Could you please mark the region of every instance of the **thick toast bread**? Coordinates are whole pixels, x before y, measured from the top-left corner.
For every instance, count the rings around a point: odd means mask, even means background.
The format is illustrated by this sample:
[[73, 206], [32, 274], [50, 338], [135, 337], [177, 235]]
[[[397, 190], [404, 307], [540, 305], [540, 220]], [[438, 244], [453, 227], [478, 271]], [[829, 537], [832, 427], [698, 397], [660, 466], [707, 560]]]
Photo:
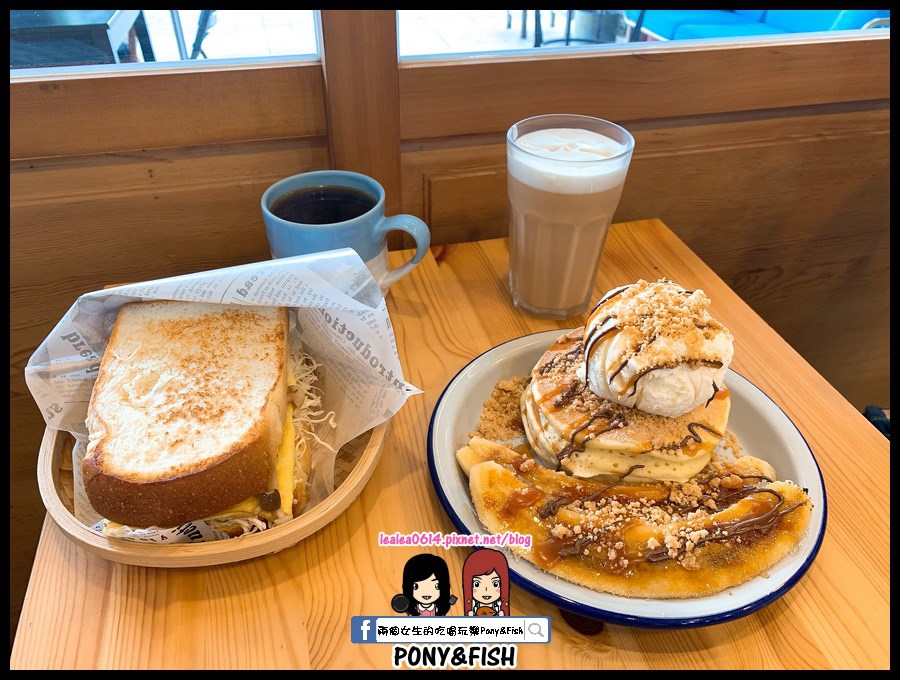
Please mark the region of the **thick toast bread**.
[[282, 435], [287, 400], [286, 367], [288, 316], [284, 308], [168, 301], [130, 303], [121, 308], [108, 343], [90, 401], [87, 420], [89, 443], [82, 470], [86, 491], [95, 510], [108, 519], [134, 527], [173, 526], [214, 514], [267, 489], [271, 465]]

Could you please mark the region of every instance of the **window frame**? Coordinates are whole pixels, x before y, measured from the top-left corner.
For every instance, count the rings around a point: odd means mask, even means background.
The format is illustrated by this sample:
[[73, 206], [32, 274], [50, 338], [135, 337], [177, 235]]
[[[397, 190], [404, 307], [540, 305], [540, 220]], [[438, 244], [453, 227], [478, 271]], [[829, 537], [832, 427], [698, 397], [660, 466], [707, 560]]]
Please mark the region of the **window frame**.
[[[517, 120], [550, 109], [592, 114], [622, 122], [873, 100], [889, 100], [890, 30], [791, 35], [711, 43], [705, 41], [627, 44], [618, 49], [482, 56], [446, 59], [400, 60], [397, 54], [397, 19], [395, 10], [320, 10], [318, 16], [320, 61], [196, 65], [163, 69], [10, 78], [10, 159], [17, 159], [223, 143], [227, 142], [327, 136], [333, 162], [339, 167], [353, 165], [353, 149], [358, 149], [357, 167], [382, 179], [389, 195], [400, 197], [401, 147], [427, 140], [450, 140], [496, 134]], [[390, 93], [385, 106], [367, 106], [370, 85]], [[381, 140], [378, 155], [364, 151], [371, 140]], [[339, 54], [341, 44], [355, 47], [351, 58]], [[359, 75], [361, 66], [376, 79], [374, 86]], [[361, 41], [360, 36], [381, 36]]]

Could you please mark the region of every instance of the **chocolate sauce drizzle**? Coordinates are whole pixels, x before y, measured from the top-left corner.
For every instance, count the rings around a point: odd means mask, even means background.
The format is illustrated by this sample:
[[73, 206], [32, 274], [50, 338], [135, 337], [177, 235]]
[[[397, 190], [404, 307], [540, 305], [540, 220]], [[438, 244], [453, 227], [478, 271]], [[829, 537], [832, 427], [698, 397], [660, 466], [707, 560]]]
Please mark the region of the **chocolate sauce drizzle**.
[[580, 354], [584, 351], [584, 346], [582, 342], [577, 342], [573, 348], [564, 353], [556, 353], [550, 360], [546, 362], [537, 369], [539, 374], [543, 375], [550, 371], [557, 364], [557, 360], [561, 357], [565, 359], [571, 358]]
[[587, 536], [583, 536], [575, 541], [574, 543], [566, 545], [559, 549], [557, 553], [559, 557], [575, 556], [581, 554], [586, 547], [591, 543], [591, 539]]
[[709, 405], [713, 400], [718, 392], [720, 391], [718, 386], [716, 384], [714, 380], [712, 383], [713, 391], [713, 393], [710, 398], [706, 401], [705, 407], [708, 407]]
[[[603, 410], [590, 416], [588, 420], [576, 429], [573, 432], [569, 443], [557, 454], [557, 458], [561, 461], [569, 456], [576, 451], [583, 451], [587, 442], [598, 435], [620, 426], [616, 424], [616, 414], [608, 410]], [[610, 424], [604, 429], [597, 432], [588, 434], [580, 443], [576, 443], [577, 435], [589, 427], [595, 421], [602, 418], [612, 419]]]
[[574, 397], [583, 393], [587, 387], [587, 383], [583, 384], [579, 389], [579, 382], [573, 382], [569, 387], [555, 398], [553, 402], [554, 407], [561, 408], [568, 404]]
[[628, 359], [626, 359], [613, 374], [609, 377], [607, 381], [610, 386], [612, 382], [615, 378], [625, 367], [627, 365], [631, 357]]
[[576, 343], [573, 349], [570, 350], [564, 354], [564, 358], [569, 358], [573, 357], [582, 353], [583, 349], [583, 343]]
[[[744, 496], [754, 493], [768, 493], [773, 495], [778, 499], [774, 506], [761, 515], [731, 522], [717, 522], [712, 525], [714, 534], [700, 539], [694, 543], [694, 549], [708, 543], [728, 541], [740, 535], [753, 531], [767, 532], [773, 528], [781, 518], [804, 504], [803, 502], [796, 503], [782, 510], [785, 500], [782, 494], [773, 489], [753, 486], [738, 491]], [[675, 560], [687, 552], [686, 548], [682, 548], [674, 555], [669, 555], [667, 547], [663, 545], [646, 552], [642, 559], [650, 563], [658, 563], [671, 559]]]
[[589, 361], [592, 353], [599, 342], [602, 338], [611, 333], [618, 332], [622, 329], [615, 325], [597, 334], [597, 331], [612, 318], [608, 316], [600, 324], [591, 327], [585, 340], [585, 360]]
[[691, 433], [678, 442], [674, 442], [657, 447], [650, 448], [639, 452], [640, 454], [648, 453], [652, 451], [663, 450], [675, 450], [683, 447], [691, 440], [700, 444], [703, 440], [701, 435], [696, 432], [695, 428], [701, 428], [711, 433], [720, 438], [724, 435], [706, 424], [694, 421], [687, 425], [687, 429]]
[[599, 498], [602, 494], [623, 482], [625, 478], [638, 469], [644, 468], [645, 466], [641, 464], [635, 464], [623, 473], [615, 480], [599, 490], [585, 497], [580, 498], [581, 502], [593, 501]]
[[637, 469], [645, 467], [644, 465], [636, 464], [631, 467], [612, 482], [598, 490], [586, 496], [579, 497], [575, 497], [565, 494], [552, 497], [546, 501], [544, 505], [539, 509], [538, 514], [542, 519], [555, 515], [562, 506], [567, 505], [577, 500], [584, 502], [596, 500], [603, 494], [624, 481], [624, 479]]
[[[671, 368], [672, 364], [659, 364], [643, 369], [635, 374], [619, 393], [621, 397], [630, 386], [631, 390], [628, 396], [633, 396], [636, 392], [639, 380], [651, 372], [663, 368]], [[697, 364], [719, 368], [723, 367], [723, 362], [718, 360], [698, 359], [689, 359], [680, 363], [693, 364]], [[613, 380], [627, 365], [631, 359], [635, 357], [645, 345], [643, 345], [637, 352], [623, 362], [608, 380], [610, 387]]]
[[623, 390], [619, 391], [620, 396], [631, 387], [631, 391], [628, 395], [629, 397], [635, 395], [639, 380], [649, 373], [664, 367], [660, 365], [656, 365], [641, 370], [633, 375], [628, 384], [626, 384]]
[[630, 284], [625, 286], [624, 286], [617, 290], [608, 292], [599, 300], [591, 310], [588, 317], [592, 316], [604, 303], [613, 298], [619, 295], [629, 288], [635, 284]]

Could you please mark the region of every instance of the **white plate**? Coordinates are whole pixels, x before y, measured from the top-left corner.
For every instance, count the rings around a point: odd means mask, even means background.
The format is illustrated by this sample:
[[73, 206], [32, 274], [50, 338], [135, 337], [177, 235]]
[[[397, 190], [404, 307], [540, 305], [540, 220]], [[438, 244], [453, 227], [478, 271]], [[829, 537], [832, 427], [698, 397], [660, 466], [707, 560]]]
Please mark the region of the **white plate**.
[[[749, 453], [772, 463], [780, 480], [790, 480], [807, 489], [814, 506], [808, 529], [797, 549], [769, 570], [768, 577], [757, 577], [746, 583], [718, 594], [686, 600], [655, 600], [623, 597], [594, 591], [558, 578], [521, 559], [509, 559], [511, 577], [514, 583], [562, 608], [588, 617], [619, 624], [664, 628], [700, 626], [724, 622], [752, 613], [783, 595], [803, 576], [818, 552], [826, 525], [826, 497], [821, 473], [810, 448], [797, 428], [777, 404], [740, 374], [729, 370], [725, 380], [733, 401], [728, 426]], [[456, 461], [455, 452], [468, 442], [468, 433], [477, 427], [482, 407], [499, 379], [527, 375], [552, 342], [565, 331], [552, 330], [519, 338], [497, 346], [474, 359], [457, 374], [444, 390], [433, 413], [428, 434], [428, 455], [433, 483], [447, 512], [460, 531], [467, 533], [486, 533], [472, 505], [467, 479]]]

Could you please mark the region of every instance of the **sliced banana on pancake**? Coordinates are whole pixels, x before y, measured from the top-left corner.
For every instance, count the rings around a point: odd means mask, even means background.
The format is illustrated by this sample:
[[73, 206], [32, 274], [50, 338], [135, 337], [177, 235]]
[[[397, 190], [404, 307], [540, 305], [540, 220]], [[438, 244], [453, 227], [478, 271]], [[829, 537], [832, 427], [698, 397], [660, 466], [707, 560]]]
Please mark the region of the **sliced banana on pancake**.
[[531, 547], [511, 547], [515, 553], [552, 574], [595, 590], [626, 596], [659, 599], [698, 597], [718, 592], [763, 574], [797, 546], [808, 525], [812, 504], [804, 490], [790, 482], [772, 481], [770, 465], [749, 455], [727, 463], [716, 460], [687, 484], [667, 482], [628, 484], [616, 479], [609, 483], [581, 480], [536, 464], [534, 460], [491, 442], [474, 438], [456, 453], [461, 466], [467, 471], [473, 505], [484, 526], [492, 533], [515, 531], [532, 537]]

